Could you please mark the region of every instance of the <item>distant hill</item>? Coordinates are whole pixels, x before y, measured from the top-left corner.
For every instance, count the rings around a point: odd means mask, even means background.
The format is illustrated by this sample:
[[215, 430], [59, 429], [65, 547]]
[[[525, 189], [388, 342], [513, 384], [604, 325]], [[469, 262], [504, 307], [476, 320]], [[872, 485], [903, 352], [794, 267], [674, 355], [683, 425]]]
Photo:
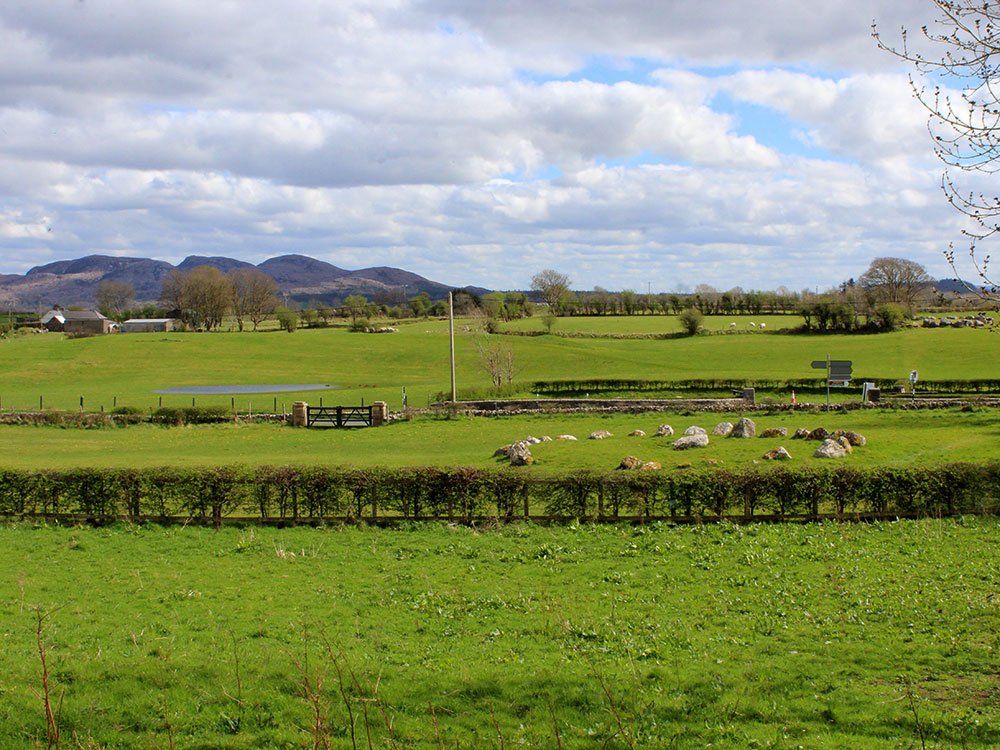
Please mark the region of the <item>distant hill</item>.
[[[349, 294], [360, 294], [370, 299], [378, 296], [398, 297], [402, 294], [408, 298], [425, 291], [431, 299], [444, 299], [451, 287], [398, 268], [378, 267], [352, 271], [306, 256], [293, 254], [268, 259], [256, 266], [241, 260], [224, 257], [188, 256], [177, 266], [155, 259], [93, 255], [71, 260], [62, 260], [34, 267], [23, 275], [0, 275], [0, 300], [23, 310], [47, 309], [54, 305], [92, 307], [96, 305], [97, 286], [104, 281], [123, 281], [135, 287], [137, 303], [155, 302], [159, 297], [164, 278], [173, 270], [189, 271], [201, 265], [215, 266], [225, 273], [238, 268], [256, 268], [274, 278], [283, 297], [306, 306], [314, 301], [337, 306]], [[483, 294], [490, 291], [479, 287], [466, 287], [475, 294]]]
[[253, 264], [244, 261], [223, 257], [189, 256], [176, 266], [177, 271], [178, 270], [187, 272], [204, 265], [214, 266], [225, 273], [240, 268], [254, 268]]
[[272, 277], [281, 286], [302, 287], [317, 283], [330, 282], [341, 278], [349, 274], [350, 272], [328, 263], [301, 255], [285, 255], [266, 260], [258, 265], [258, 269]]
[[970, 289], [976, 292], [980, 292], [982, 288], [978, 285], [965, 282], [959, 279], [941, 279], [932, 283], [935, 291], [947, 294], [970, 294]]

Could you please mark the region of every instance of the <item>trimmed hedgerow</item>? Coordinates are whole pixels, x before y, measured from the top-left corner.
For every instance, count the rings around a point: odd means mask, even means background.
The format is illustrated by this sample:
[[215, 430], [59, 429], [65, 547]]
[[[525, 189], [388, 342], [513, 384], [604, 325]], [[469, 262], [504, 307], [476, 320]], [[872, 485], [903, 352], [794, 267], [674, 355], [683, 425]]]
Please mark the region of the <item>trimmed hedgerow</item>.
[[820, 514], [942, 514], [989, 511], [1000, 498], [1000, 463], [958, 463], [929, 467], [835, 467], [663, 472], [574, 472], [559, 476], [537, 476], [512, 470], [488, 470], [465, 467], [361, 468], [283, 466], [143, 469], [85, 468], [64, 471], [0, 469], [0, 516], [21, 517], [71, 514], [97, 518], [116, 517], [194, 518], [218, 522], [227, 517], [268, 519], [387, 518], [466, 520], [476, 518], [515, 519], [529, 517], [596, 519], [814, 516]]

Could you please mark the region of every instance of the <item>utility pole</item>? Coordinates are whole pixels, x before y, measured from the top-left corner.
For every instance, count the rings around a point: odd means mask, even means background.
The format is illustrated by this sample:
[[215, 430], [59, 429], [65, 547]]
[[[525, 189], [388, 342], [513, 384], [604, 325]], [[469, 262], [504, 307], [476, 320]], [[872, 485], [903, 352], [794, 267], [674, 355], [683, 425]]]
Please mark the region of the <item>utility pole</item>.
[[449, 292], [449, 327], [450, 349], [450, 364], [451, 386], [451, 403], [457, 402], [456, 391], [455, 364], [454, 324], [453, 305], [453, 292]]

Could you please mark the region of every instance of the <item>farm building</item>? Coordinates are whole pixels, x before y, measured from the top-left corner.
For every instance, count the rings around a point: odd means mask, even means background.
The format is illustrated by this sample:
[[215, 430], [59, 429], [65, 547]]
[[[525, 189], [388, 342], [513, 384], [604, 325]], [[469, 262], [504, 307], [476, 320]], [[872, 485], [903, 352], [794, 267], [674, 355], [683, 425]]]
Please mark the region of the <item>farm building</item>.
[[111, 332], [112, 322], [100, 313], [92, 310], [73, 310], [53, 309], [44, 315], [40, 322], [43, 327], [50, 331], [59, 331], [69, 333], [80, 333], [105, 334]]
[[173, 318], [161, 318], [157, 319], [130, 319], [121, 324], [121, 332], [126, 333], [157, 332], [168, 332], [174, 330], [177, 320]]

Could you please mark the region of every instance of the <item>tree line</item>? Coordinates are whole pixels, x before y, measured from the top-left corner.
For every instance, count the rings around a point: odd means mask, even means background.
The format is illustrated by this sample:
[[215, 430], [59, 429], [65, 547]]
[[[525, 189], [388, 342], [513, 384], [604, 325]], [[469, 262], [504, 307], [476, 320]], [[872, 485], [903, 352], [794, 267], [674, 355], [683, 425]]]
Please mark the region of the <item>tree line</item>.
[[624, 315], [671, 314], [680, 316], [682, 324], [689, 333], [696, 333], [703, 315], [737, 315], [790, 314], [803, 316], [806, 330], [845, 331], [865, 329], [892, 330], [901, 327], [917, 310], [932, 307], [945, 308], [962, 305], [959, 296], [935, 291], [931, 277], [919, 263], [901, 258], [881, 257], [873, 260], [867, 270], [857, 279], [851, 278], [824, 292], [805, 290], [796, 293], [783, 286], [771, 291], [743, 290], [740, 286], [722, 292], [706, 284], [698, 284], [691, 293], [671, 293], [641, 294], [629, 288], [615, 293], [597, 286], [591, 291], [572, 291], [569, 276], [547, 268], [531, 278], [531, 289], [545, 306], [547, 315]]
[[[796, 292], [781, 286], [773, 290], [744, 290], [738, 286], [723, 292], [701, 283], [691, 293], [640, 293], [630, 289], [612, 291], [599, 287], [585, 291], [573, 291], [569, 276], [548, 268], [532, 276], [530, 291], [494, 291], [481, 296], [468, 289], [453, 290], [453, 302], [456, 315], [485, 317], [487, 331], [496, 332], [497, 324], [543, 312], [543, 322], [550, 328], [557, 315], [678, 315], [686, 331], [697, 334], [703, 315], [743, 315], [780, 314], [801, 315], [806, 330], [843, 331], [866, 329], [890, 330], [900, 327], [917, 309], [931, 306], [946, 307], [957, 303], [955, 296], [934, 291], [931, 278], [920, 264], [901, 258], [875, 258], [863, 275], [820, 293], [807, 290]], [[258, 269], [242, 268], [226, 273], [208, 264], [189, 271], [172, 270], [164, 280], [158, 306], [128, 308], [135, 290], [124, 282], [101, 282], [97, 295], [102, 313], [117, 321], [130, 317], [176, 317], [187, 327], [213, 330], [232, 318], [241, 332], [247, 327], [257, 330], [263, 321], [273, 316], [283, 330], [327, 325], [335, 318], [349, 319], [354, 330], [364, 330], [373, 318], [441, 317], [448, 314], [448, 300], [432, 300], [425, 291], [408, 298], [400, 288], [377, 291], [372, 301], [360, 294], [349, 294], [338, 306], [315, 300], [301, 308], [294, 301], [282, 306], [276, 281]]]

